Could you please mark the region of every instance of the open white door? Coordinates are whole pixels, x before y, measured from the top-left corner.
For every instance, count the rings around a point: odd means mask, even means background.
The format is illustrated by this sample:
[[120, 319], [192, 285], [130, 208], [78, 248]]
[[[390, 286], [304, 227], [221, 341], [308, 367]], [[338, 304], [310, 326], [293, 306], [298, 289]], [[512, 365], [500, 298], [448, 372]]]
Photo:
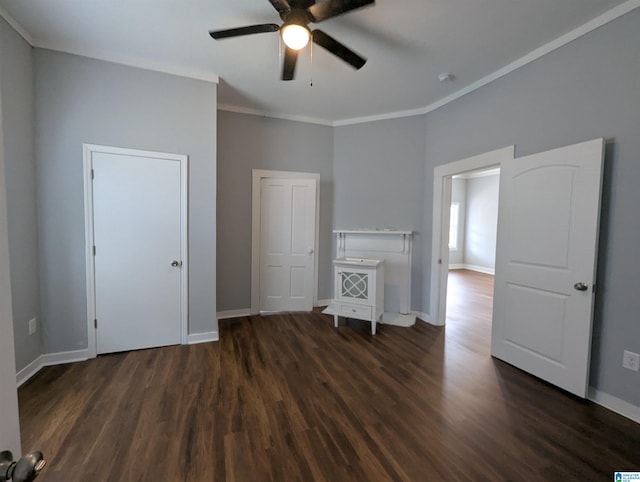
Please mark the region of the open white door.
[[313, 299], [315, 276], [316, 179], [263, 178], [261, 182], [260, 219], [260, 294], [259, 305], [260, 311], [311, 311], [313, 307]]
[[591, 141], [503, 162], [501, 173], [492, 342], [492, 355], [570, 392], [582, 397], [586, 396], [588, 384], [596, 261], [598, 234], [604, 140], [596, 139]]

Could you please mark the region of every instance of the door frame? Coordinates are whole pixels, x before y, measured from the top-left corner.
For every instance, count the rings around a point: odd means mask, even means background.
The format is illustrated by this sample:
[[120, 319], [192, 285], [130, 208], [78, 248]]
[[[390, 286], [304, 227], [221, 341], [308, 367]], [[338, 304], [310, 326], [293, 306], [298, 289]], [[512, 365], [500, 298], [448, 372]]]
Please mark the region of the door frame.
[[183, 155], [116, 147], [91, 144], [83, 144], [83, 169], [85, 220], [85, 248], [86, 272], [87, 316], [88, 358], [95, 358], [97, 354], [97, 341], [95, 325], [96, 313], [95, 278], [95, 268], [93, 251], [94, 241], [93, 190], [92, 160], [94, 153], [104, 153], [176, 161], [180, 163], [180, 214], [181, 258], [183, 262], [181, 270], [181, 321], [181, 344], [187, 344], [188, 328], [188, 189], [188, 156]]
[[294, 179], [313, 179], [316, 183], [315, 216], [314, 262], [313, 271], [313, 296], [312, 305], [316, 307], [318, 298], [318, 270], [319, 248], [320, 186], [320, 173], [315, 173], [252, 169], [252, 214], [251, 237], [251, 299], [250, 314], [255, 315], [260, 313], [259, 295], [260, 291], [260, 238], [261, 216], [261, 179], [277, 178]]
[[509, 146], [440, 166], [434, 167], [433, 192], [432, 240], [431, 273], [430, 308], [430, 320], [432, 324], [442, 326], [446, 321], [446, 306], [447, 280], [449, 260], [448, 238], [449, 216], [449, 206], [451, 202], [451, 192], [452, 176], [476, 170], [499, 167], [506, 160], [514, 160], [515, 152], [515, 145]]

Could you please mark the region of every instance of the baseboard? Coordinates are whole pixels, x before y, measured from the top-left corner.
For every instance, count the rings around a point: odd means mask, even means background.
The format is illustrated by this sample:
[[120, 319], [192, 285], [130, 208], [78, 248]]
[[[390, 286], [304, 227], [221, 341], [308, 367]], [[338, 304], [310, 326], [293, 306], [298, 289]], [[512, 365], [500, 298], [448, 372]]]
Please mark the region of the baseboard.
[[482, 273], [486, 274], [495, 275], [495, 269], [476, 265], [464, 264], [453, 264], [448, 266], [450, 270], [464, 269], [468, 270]]
[[32, 377], [39, 372], [39, 370], [43, 367], [42, 360], [42, 356], [43, 355], [39, 356], [25, 367], [16, 373], [16, 377], [17, 387], [21, 386]]
[[418, 311], [412, 311], [412, 315], [413, 314], [421, 321], [428, 324], [435, 325], [435, 324], [429, 315], [426, 313]]
[[449, 270], [455, 270], [462, 269], [466, 269], [466, 265], [464, 264], [449, 264]]
[[225, 319], [241, 317], [246, 316], [250, 316], [251, 312], [249, 308], [245, 309], [229, 310], [217, 312], [217, 320]]
[[595, 403], [604, 407], [637, 423], [640, 423], [640, 407], [598, 390], [593, 387], [589, 387], [588, 396], [587, 398]]
[[[245, 309], [241, 309], [221, 311], [217, 313], [217, 320], [235, 318], [247, 316], [251, 316], [251, 311], [249, 307]], [[321, 299], [317, 301], [315, 306], [318, 307], [329, 306], [332, 300], [330, 299]]]
[[41, 355], [16, 374], [17, 387], [21, 386], [40, 371], [43, 367], [82, 361], [86, 361], [89, 357], [89, 352], [88, 349], [72, 351], [46, 354]]
[[220, 340], [217, 331], [212, 331], [210, 332], [189, 334], [187, 338], [187, 344], [191, 345], [193, 344], [197, 344], [211, 342]]

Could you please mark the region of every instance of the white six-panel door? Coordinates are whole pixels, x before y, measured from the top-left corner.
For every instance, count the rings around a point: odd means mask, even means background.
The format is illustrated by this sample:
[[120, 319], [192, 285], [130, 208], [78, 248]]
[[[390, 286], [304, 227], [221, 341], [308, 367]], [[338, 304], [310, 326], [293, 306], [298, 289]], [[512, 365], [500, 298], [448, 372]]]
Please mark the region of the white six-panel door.
[[261, 180], [260, 194], [260, 243], [259, 304], [260, 311], [311, 311], [313, 306], [315, 251], [316, 201], [316, 179], [265, 178]]
[[93, 184], [93, 221], [95, 285], [96, 346], [98, 354], [181, 343], [182, 310], [181, 205], [181, 165], [177, 160], [104, 152], [92, 152]]
[[596, 259], [599, 219], [603, 151], [604, 143], [602, 138], [587, 142], [503, 162], [501, 172], [498, 231], [492, 336], [492, 355], [579, 396], [585, 397], [588, 385]]

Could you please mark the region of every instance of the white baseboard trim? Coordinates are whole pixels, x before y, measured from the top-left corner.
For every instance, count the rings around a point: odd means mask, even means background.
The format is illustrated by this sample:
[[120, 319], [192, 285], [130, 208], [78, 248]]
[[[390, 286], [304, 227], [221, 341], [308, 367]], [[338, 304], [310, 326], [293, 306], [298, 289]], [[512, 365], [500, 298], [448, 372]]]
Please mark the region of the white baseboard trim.
[[595, 403], [604, 407], [637, 423], [640, 423], [640, 407], [598, 390], [593, 387], [589, 387], [587, 398]]
[[478, 272], [486, 274], [495, 275], [495, 269], [476, 265], [464, 264], [453, 264], [448, 266], [450, 270], [464, 269]]
[[433, 321], [430, 316], [426, 313], [418, 311], [412, 311], [412, 315], [413, 314], [420, 320], [428, 324], [432, 325], [437, 326]]
[[217, 320], [225, 319], [241, 317], [246, 316], [250, 316], [251, 312], [249, 308], [245, 309], [229, 310], [217, 312]]
[[316, 307], [328, 306], [331, 304], [332, 300], [330, 299], [320, 299], [322, 300], [317, 300]]
[[21, 370], [17, 372], [16, 377], [17, 387], [21, 386], [32, 377], [39, 372], [39, 370], [43, 367], [42, 362], [42, 355], [34, 360]]
[[219, 340], [219, 336], [217, 331], [212, 331], [210, 332], [189, 334], [187, 338], [187, 343], [188, 345], [204, 343], [211, 342]]
[[82, 361], [89, 359], [89, 349], [82, 349], [84, 350], [79, 350], [46, 354], [41, 355], [16, 374], [17, 387], [21, 386], [40, 371], [43, 367]]

